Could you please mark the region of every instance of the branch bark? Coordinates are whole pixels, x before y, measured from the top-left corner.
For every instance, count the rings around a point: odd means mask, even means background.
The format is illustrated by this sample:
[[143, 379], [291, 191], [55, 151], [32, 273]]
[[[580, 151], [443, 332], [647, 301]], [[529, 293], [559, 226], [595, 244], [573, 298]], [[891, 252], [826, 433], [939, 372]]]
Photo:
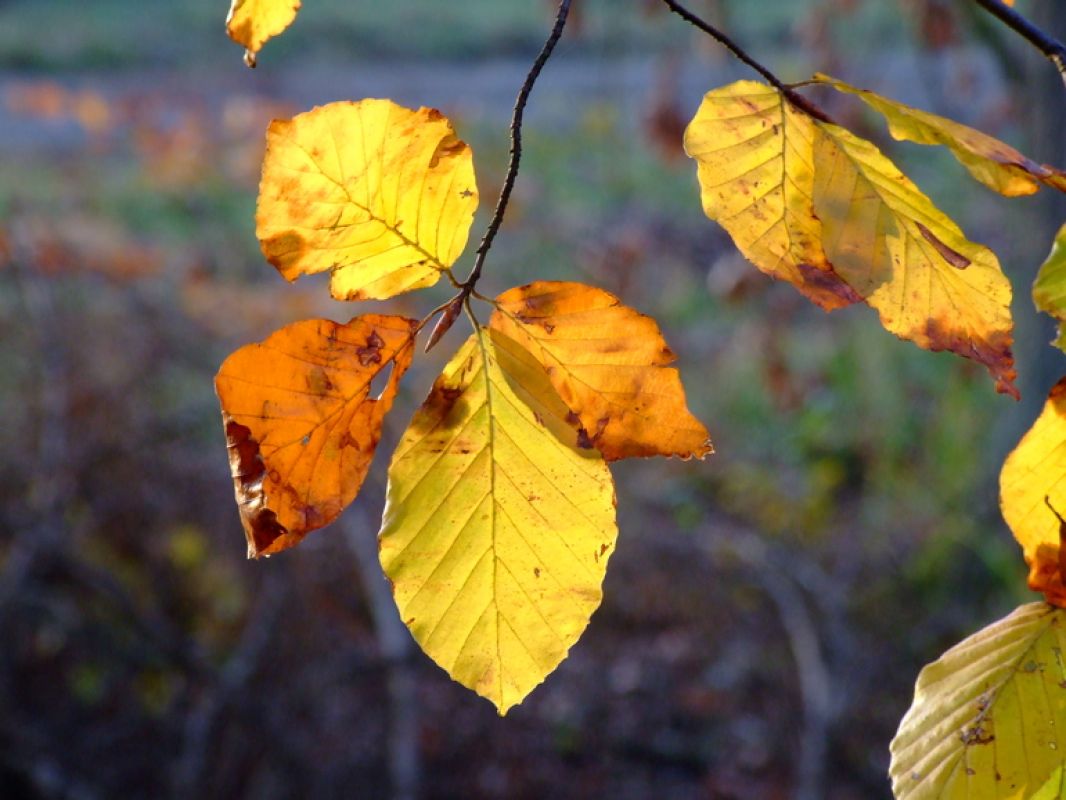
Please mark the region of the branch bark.
[[1005, 24], [1033, 45], [1053, 63], [1066, 86], [1066, 45], [1045, 32], [1011, 7], [998, 0], [975, 0], [978, 5]]

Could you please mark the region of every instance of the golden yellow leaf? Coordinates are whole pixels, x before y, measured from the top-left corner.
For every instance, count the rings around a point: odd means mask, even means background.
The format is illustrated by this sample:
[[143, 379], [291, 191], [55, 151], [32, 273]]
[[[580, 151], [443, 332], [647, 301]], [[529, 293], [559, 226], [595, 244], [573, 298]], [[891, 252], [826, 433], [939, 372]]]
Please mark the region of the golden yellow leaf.
[[1011, 286], [991, 249], [967, 240], [956, 224], [944, 214], [872, 144], [835, 125], [818, 123], [815, 150], [818, 166], [815, 183], [815, 210], [822, 222], [824, 248], [836, 272], [877, 311], [885, 329], [928, 350], [947, 350], [984, 364], [995, 380], [997, 390], [1018, 398], [1012, 352]]
[[702, 198], [706, 214], [724, 225], [742, 252], [763, 272], [787, 280], [825, 309], [860, 299], [877, 309], [885, 329], [926, 349], [951, 351], [987, 366], [999, 391], [1017, 395], [1011, 350], [1010, 285], [991, 250], [967, 240], [959, 228], [870, 143], [840, 127], [812, 117], [792, 106], [774, 88], [745, 80], [708, 93], [686, 134], [686, 149], [698, 162]]
[[1066, 760], [1066, 668], [1061, 651], [1066, 647], [1066, 612], [1040, 602], [1021, 606], [1005, 618], [969, 637], [922, 670], [916, 685], [914, 699], [892, 743], [890, 774], [896, 800], [1029, 800], [1046, 786]]
[[269, 39], [281, 33], [293, 22], [301, 5], [301, 0], [232, 0], [226, 23], [227, 32], [231, 39], [246, 48], [245, 60], [248, 65], [254, 67], [256, 62], [255, 55]]
[[[411, 363], [416, 321], [394, 316], [363, 315], [343, 325], [327, 320], [305, 320], [282, 328], [261, 343], [248, 345], [228, 356], [214, 381], [222, 408], [235, 490], [251, 557], [275, 553], [299, 543], [306, 534], [333, 521], [354, 498], [362, 484], [380, 436], [382, 420], [394, 400], [400, 378]], [[371, 381], [380, 374], [388, 376], [380, 395], [371, 398]]]
[[814, 80], [844, 93], [855, 95], [885, 117], [891, 134], [896, 140], [907, 141], [925, 145], [942, 145], [948, 147], [957, 160], [979, 181], [995, 191], [1006, 196], [1032, 195], [1042, 183], [1066, 192], [1066, 173], [1052, 167], [1035, 162], [1005, 143], [980, 131], [946, 118], [908, 106], [870, 91], [857, 88], [824, 74], [816, 74]]
[[496, 309], [488, 324], [523, 346], [546, 369], [550, 382], [570, 411], [569, 421], [577, 427], [579, 444], [596, 447], [608, 461], [629, 457], [659, 455], [701, 458], [714, 451], [706, 429], [688, 410], [678, 370], [667, 366], [676, 360], [653, 319], [621, 304], [618, 298], [604, 290], [576, 283], [541, 281], [509, 290], [496, 298]]
[[1058, 231], [1048, 258], [1042, 265], [1033, 286], [1033, 297], [1036, 307], [1059, 321], [1059, 335], [1053, 343], [1058, 348], [1066, 350], [1066, 312], [1066, 223]]
[[479, 329], [446, 366], [421, 409], [416, 413], [391, 461], [379, 554], [402, 618], [424, 651], [456, 680], [494, 703], [501, 715], [522, 700], [564, 659], [601, 601], [603, 577], [617, 537], [613, 481], [599, 452], [578, 447], [574, 430], [564, 421], [567, 413], [538, 362], [518, 344], [492, 329]]
[[1000, 505], [1004, 517], [1022, 548], [1025, 560], [1030, 569], [1028, 582], [1031, 589], [1044, 593], [1048, 601], [1066, 607], [1066, 587], [1063, 568], [1066, 564], [1066, 548], [1062, 547], [1066, 526], [1062, 519], [1066, 514], [1066, 377], [1052, 389], [1040, 415], [1004, 463], [1000, 477]]
[[697, 163], [704, 213], [724, 227], [745, 257], [768, 275], [791, 283], [811, 300], [829, 311], [863, 299], [835, 275], [821, 246], [821, 230], [813, 208], [814, 165], [813, 144], [815, 120], [789, 104], [775, 88], [753, 81], [740, 81], [706, 94], [684, 137], [684, 149]]
[[409, 110], [388, 100], [369, 99], [356, 102], [336, 102], [269, 125], [257, 211], [257, 234], [265, 257], [290, 281], [311, 273], [331, 271], [331, 294], [340, 300], [381, 299], [436, 283], [442, 271], [452, 265], [464, 249], [478, 199], [470, 148], [456, 137], [450, 122], [434, 109]]

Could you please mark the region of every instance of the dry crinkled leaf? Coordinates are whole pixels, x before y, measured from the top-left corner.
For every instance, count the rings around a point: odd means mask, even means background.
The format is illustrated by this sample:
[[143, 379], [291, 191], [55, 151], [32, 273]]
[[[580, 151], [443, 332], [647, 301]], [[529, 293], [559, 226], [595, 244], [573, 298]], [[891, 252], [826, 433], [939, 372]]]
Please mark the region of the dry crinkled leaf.
[[1040, 415], [1004, 463], [1000, 477], [1000, 505], [1004, 517], [1021, 547], [1030, 570], [1028, 584], [1031, 589], [1044, 593], [1048, 601], [1060, 606], [1066, 606], [1066, 586], [1063, 568], [1066, 564], [1066, 548], [1063, 541], [1066, 525], [1062, 518], [1066, 515], [1066, 377], [1052, 389]]
[[1053, 344], [1060, 349], [1066, 350], [1066, 223], [1057, 232], [1050, 254], [1041, 267], [1033, 286], [1033, 297], [1036, 308], [1050, 315], [1059, 321], [1059, 334]]
[[1043, 183], [1066, 192], [1066, 172], [1035, 162], [1005, 143], [980, 131], [946, 118], [908, 106], [870, 91], [857, 88], [824, 74], [816, 74], [814, 80], [842, 92], [855, 95], [885, 117], [891, 134], [896, 140], [907, 141], [925, 145], [942, 145], [948, 147], [957, 160], [981, 183], [1006, 196], [1032, 195]]
[[[380, 436], [382, 420], [394, 400], [400, 378], [411, 363], [416, 321], [394, 316], [363, 315], [343, 325], [327, 320], [305, 320], [280, 329], [262, 342], [241, 347], [225, 360], [214, 382], [220, 399], [237, 499], [251, 557], [275, 553], [299, 543], [307, 533], [331, 523], [354, 498], [362, 484]], [[389, 376], [377, 398], [371, 396], [371, 382], [380, 374]]]
[[951, 351], [984, 364], [996, 380], [997, 390], [1017, 396], [1011, 350], [1010, 285], [991, 250], [975, 244], [875, 147], [838, 126], [818, 120], [791, 106], [773, 87], [744, 80], [708, 93], [686, 134], [686, 150], [698, 161], [704, 210], [726, 228], [742, 252], [763, 272], [792, 282], [804, 294], [827, 309], [862, 299], [877, 310], [885, 329], [924, 348]]
[[450, 122], [434, 109], [407, 110], [389, 100], [369, 99], [356, 102], [336, 102], [269, 125], [257, 213], [257, 234], [265, 257], [290, 281], [306, 274], [330, 271], [333, 297], [344, 300], [381, 299], [436, 283], [443, 269], [451, 266], [463, 250], [478, 202], [471, 149], [456, 137]]
[[892, 743], [890, 773], [896, 800], [1034, 800], [1034, 796], [1052, 800], [1057, 794], [1044, 794], [1066, 759], [1066, 664], [1061, 653], [1066, 647], [1066, 612], [1042, 603], [1030, 603], [960, 643], [922, 670], [917, 682], [914, 699]]
[[578, 447], [575, 432], [566, 423], [567, 410], [550, 385], [540, 364], [518, 344], [492, 329], [478, 329], [446, 367], [402, 438], [390, 464], [387, 500], [380, 537], [380, 561], [393, 586], [401, 617], [425, 652], [459, 682], [495, 704], [501, 715], [518, 703], [564, 659], [601, 601], [603, 577], [617, 536], [613, 481], [599, 452]]
[[578, 430], [578, 444], [597, 448], [608, 461], [629, 457], [658, 455], [702, 458], [713, 451], [706, 428], [688, 411], [678, 370], [667, 366], [676, 360], [653, 319], [621, 304], [617, 297], [601, 289], [576, 283], [540, 281], [501, 293], [489, 324], [523, 346], [546, 369], [550, 382], [570, 411], [568, 417]]
[[248, 65], [254, 67], [256, 62], [255, 55], [269, 39], [281, 33], [293, 22], [301, 5], [301, 0], [233, 0], [226, 21], [227, 34], [236, 42], [246, 48], [245, 60]]

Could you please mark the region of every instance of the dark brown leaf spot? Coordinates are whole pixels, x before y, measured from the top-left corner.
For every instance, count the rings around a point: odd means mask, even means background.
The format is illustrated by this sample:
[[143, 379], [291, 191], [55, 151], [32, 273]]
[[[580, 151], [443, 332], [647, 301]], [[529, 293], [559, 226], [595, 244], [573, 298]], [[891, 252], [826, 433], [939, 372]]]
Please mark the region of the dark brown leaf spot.
[[951, 248], [938, 238], [925, 226], [919, 222], [915, 222], [921, 234], [951, 266], [961, 270], [966, 269], [972, 262], [964, 256]]
[[803, 263], [798, 263], [797, 267], [803, 279], [803, 283], [798, 287], [813, 301], [827, 311], [864, 301], [862, 297], [831, 268], [823, 269], [811, 264]]
[[380, 364], [382, 360], [381, 350], [384, 346], [384, 342], [375, 329], [367, 339], [366, 345], [357, 348], [356, 353], [360, 364], [365, 367], [373, 363]]
[[541, 571], [539, 567], [534, 567], [534, 574], [536, 578], [540, 578]]

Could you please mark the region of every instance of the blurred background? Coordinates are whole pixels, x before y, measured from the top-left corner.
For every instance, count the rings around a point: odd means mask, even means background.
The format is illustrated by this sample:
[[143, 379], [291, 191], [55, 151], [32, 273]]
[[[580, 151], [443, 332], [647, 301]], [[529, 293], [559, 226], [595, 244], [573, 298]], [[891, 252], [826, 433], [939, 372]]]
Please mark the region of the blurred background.
[[[653, 1], [582, 0], [528, 107], [524, 169], [480, 288], [490, 294], [539, 277], [599, 284], [660, 321], [679, 360], [692, 408], [710, 427], [718, 452], [705, 462], [643, 461], [616, 464], [621, 536], [607, 576], [605, 601], [567, 661], [505, 720], [421, 655], [399, 622], [375, 555], [387, 455], [445, 359], [465, 336], [462, 323], [406, 377], [364, 492], [339, 522], [276, 559], [247, 562], [211, 377], [229, 351], [309, 315], [344, 320], [366, 309], [330, 300], [322, 279], [287, 285], [259, 254], [252, 219], [266, 123], [328, 101], [376, 96], [442, 109], [474, 149], [484, 207], [471, 236], [479, 238], [506, 167], [510, 105], [555, 11], [548, 0], [399, 0], [386, 4], [309, 0], [290, 31], [266, 46], [253, 72], [224, 33], [225, 0], [0, 0], [0, 721], [0, 798], [220, 797], [501, 798], [888, 798], [888, 742], [910, 701], [918, 669], [956, 641], [1029, 599], [1023, 563], [997, 508], [997, 471], [1066, 365], [1050, 347], [1051, 323], [1034, 315], [1028, 289], [1066, 208], [1048, 193], [1010, 202], [977, 187], [947, 154], [892, 142], [855, 99], [816, 95], [835, 116], [878, 143], [975, 239], [994, 248], [1015, 285], [1022, 404], [997, 395], [982, 368], [895, 340], [864, 306], [827, 315], [746, 264], [700, 208], [693, 167], [680, 150], [681, 133], [704, 91], [752, 74]], [[778, 0], [691, 0], [787, 81], [820, 70], [980, 127], [1043, 161], [1066, 165], [1064, 94], [1053, 67], [967, 0]], [[373, 307], [419, 317], [450, 295], [443, 285]], [[1063, 38], [1066, 6], [1053, 0], [1019, 0], [1017, 7]]]

